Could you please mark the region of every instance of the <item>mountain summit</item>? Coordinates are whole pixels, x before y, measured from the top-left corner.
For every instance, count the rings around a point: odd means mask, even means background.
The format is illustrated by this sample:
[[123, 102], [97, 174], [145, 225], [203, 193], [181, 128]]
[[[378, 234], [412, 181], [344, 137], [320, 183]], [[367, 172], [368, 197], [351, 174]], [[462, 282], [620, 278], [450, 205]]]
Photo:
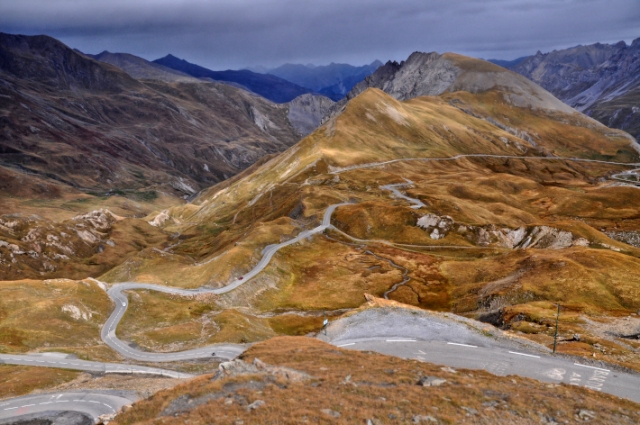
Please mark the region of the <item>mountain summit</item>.
[[414, 52], [407, 60], [399, 63], [391, 60], [353, 88], [347, 95], [345, 99], [334, 106], [332, 113], [344, 106], [348, 100], [352, 99], [369, 88], [377, 88], [399, 100], [406, 100], [421, 96], [436, 96], [447, 92], [464, 91], [471, 93], [480, 93], [495, 89], [500, 89], [505, 100], [515, 106], [556, 111], [571, 114], [575, 111], [538, 85], [518, 74], [486, 61], [451, 53], [440, 54], [435, 52], [428, 53]]

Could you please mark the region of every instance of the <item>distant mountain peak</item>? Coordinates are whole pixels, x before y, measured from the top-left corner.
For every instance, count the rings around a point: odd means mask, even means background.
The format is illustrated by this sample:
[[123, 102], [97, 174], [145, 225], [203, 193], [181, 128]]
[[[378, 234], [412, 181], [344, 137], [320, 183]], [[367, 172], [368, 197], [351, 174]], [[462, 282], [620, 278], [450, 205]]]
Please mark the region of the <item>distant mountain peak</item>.
[[189, 62], [169, 54], [152, 62], [187, 74], [196, 78], [209, 78], [213, 80], [226, 82], [241, 86], [256, 94], [257, 94], [277, 103], [283, 103], [288, 102], [303, 94], [311, 92], [312, 91], [286, 80], [270, 74], [260, 74], [246, 69], [242, 70], [237, 70], [215, 71]]
[[351, 89], [356, 84], [375, 71], [378, 67], [375, 63], [371, 65], [355, 66], [349, 64], [332, 62], [327, 65], [317, 66], [310, 64], [305, 65], [288, 63], [278, 67], [269, 71], [269, 74], [282, 78], [296, 84], [324, 95], [335, 101], [342, 99]]

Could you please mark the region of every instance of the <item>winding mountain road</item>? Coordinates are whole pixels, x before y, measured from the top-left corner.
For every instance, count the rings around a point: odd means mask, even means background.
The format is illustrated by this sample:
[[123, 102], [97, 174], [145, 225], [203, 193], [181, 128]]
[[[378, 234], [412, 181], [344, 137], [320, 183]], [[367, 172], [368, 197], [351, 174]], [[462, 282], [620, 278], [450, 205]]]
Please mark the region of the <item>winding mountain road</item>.
[[441, 161], [453, 161], [466, 158], [488, 158], [509, 159], [540, 160], [571, 161], [576, 162], [597, 163], [635, 167], [640, 166], [640, 163], [624, 163], [600, 160], [596, 160], [571, 157], [539, 156], [519, 156], [503, 155], [481, 154], [460, 154], [452, 157], [415, 158], [401, 158], [385, 161], [360, 164], [346, 167], [335, 168], [328, 173], [333, 174], [339, 174], [354, 170], [368, 168], [373, 168], [400, 162], [405, 162], [418, 161], [422, 162]]
[[[132, 347], [118, 339], [116, 333], [117, 325], [125, 314], [128, 304], [127, 296], [122, 291], [141, 289], [145, 289], [183, 296], [191, 296], [203, 294], [222, 294], [227, 293], [246, 283], [265, 269], [277, 251], [331, 228], [359, 242], [373, 242], [354, 238], [341, 232], [331, 225], [331, 217], [337, 208], [351, 203], [345, 202], [329, 206], [324, 213], [322, 224], [312, 229], [303, 231], [290, 240], [279, 244], [272, 244], [265, 247], [262, 251], [262, 258], [252, 269], [240, 278], [236, 278], [226, 286], [214, 289], [204, 288], [189, 290], [145, 283], [127, 282], [116, 284], [109, 289], [108, 294], [114, 302], [116, 307], [102, 329], [101, 336], [105, 343], [125, 357], [141, 361], [165, 362], [212, 357], [231, 359], [236, 357], [246, 349], [247, 345], [235, 344], [217, 344], [186, 351], [169, 353], [153, 353], [142, 351]], [[462, 154], [447, 158], [406, 158], [377, 163], [363, 164], [332, 171], [333, 174], [361, 168], [366, 168], [404, 161], [449, 161], [464, 158], [476, 158], [481, 157], [515, 159], [567, 160], [584, 162], [634, 166], [639, 165], [577, 158], [539, 157], [474, 154]], [[426, 206], [421, 200], [402, 194], [398, 189], [409, 186], [414, 183], [406, 179], [406, 183], [393, 184], [381, 186], [381, 189], [391, 191], [395, 197], [407, 200], [416, 209]], [[474, 248], [472, 247], [454, 246], [441, 248]]]
[[91, 372], [130, 374], [143, 374], [161, 376], [181, 379], [194, 377], [194, 375], [164, 369], [135, 365], [80, 360], [71, 357], [62, 353], [41, 353], [39, 354], [28, 354], [24, 355], [8, 354], [0, 354], [0, 364], [8, 364], [43, 367], [50, 367]]
[[118, 339], [116, 332], [117, 326], [128, 308], [128, 299], [124, 291], [131, 290], [144, 289], [182, 296], [194, 296], [204, 294], [223, 294], [234, 290], [260, 273], [269, 263], [276, 252], [283, 248], [322, 232], [331, 227], [331, 217], [337, 208], [350, 203], [338, 203], [328, 207], [323, 216], [322, 224], [312, 229], [300, 232], [296, 237], [282, 243], [269, 245], [262, 250], [262, 258], [256, 265], [240, 279], [235, 279], [229, 284], [223, 287], [214, 289], [202, 288], [189, 290], [153, 284], [130, 282], [126, 282], [113, 285], [107, 292], [109, 296], [115, 303], [115, 308], [103, 327], [101, 331], [101, 337], [107, 345], [125, 357], [140, 361], [153, 362], [167, 362], [205, 358], [233, 359], [242, 353], [249, 345], [243, 344], [216, 344], [185, 351], [168, 353], [155, 353], [138, 350]]
[[20, 416], [30, 417], [47, 412], [65, 412], [70, 411], [79, 412], [92, 418], [94, 422], [98, 422], [100, 416], [104, 415], [115, 414], [124, 406], [131, 404], [136, 398], [129, 399], [121, 396], [98, 392], [81, 391], [83, 392], [67, 392], [35, 395], [2, 400], [0, 403], [0, 420], [2, 423], [5, 419], [14, 418]]

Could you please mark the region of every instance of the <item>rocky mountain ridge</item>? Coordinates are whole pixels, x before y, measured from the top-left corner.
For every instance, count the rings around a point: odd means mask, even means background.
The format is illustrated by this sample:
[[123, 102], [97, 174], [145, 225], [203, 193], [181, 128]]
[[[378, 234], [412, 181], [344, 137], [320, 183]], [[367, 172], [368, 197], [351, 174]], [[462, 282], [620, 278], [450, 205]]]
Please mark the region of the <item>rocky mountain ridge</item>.
[[640, 133], [640, 37], [628, 45], [623, 41], [612, 45], [599, 43], [543, 53], [539, 51], [511, 68], [515, 72], [525, 76], [545, 88], [567, 104], [593, 117], [607, 126], [624, 130], [637, 137]]
[[193, 83], [202, 81], [187, 74], [146, 60], [142, 58], [126, 53], [112, 53], [104, 50], [102, 53], [95, 55], [86, 55], [98, 61], [108, 63], [124, 71], [132, 77], [136, 79], [151, 79], [169, 82], [189, 82]]
[[390, 61], [380, 67], [372, 74], [359, 83], [339, 102], [331, 109], [330, 115], [336, 114], [352, 99], [369, 88], [377, 88], [399, 100], [406, 100], [421, 96], [437, 96], [446, 92], [465, 91], [472, 93], [479, 93], [501, 89], [505, 101], [519, 107], [529, 107], [571, 114], [575, 111], [541, 87], [518, 74], [507, 70], [492, 63], [478, 59], [472, 60], [463, 56], [451, 53], [440, 54], [436, 52], [427, 53], [414, 52], [403, 62]]

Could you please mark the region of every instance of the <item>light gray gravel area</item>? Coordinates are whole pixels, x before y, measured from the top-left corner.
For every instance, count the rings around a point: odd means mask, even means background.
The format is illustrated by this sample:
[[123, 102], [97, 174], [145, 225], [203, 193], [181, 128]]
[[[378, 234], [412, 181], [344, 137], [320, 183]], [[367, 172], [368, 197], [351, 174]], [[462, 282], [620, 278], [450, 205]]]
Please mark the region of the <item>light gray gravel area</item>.
[[391, 338], [409, 338], [427, 341], [438, 341], [473, 345], [478, 347], [516, 349], [525, 349], [547, 354], [550, 350], [543, 346], [527, 340], [510, 335], [491, 325], [449, 313], [440, 313], [396, 307], [377, 307], [361, 311], [330, 323], [327, 328], [327, 335], [320, 333], [317, 338], [336, 344], [345, 341]]

